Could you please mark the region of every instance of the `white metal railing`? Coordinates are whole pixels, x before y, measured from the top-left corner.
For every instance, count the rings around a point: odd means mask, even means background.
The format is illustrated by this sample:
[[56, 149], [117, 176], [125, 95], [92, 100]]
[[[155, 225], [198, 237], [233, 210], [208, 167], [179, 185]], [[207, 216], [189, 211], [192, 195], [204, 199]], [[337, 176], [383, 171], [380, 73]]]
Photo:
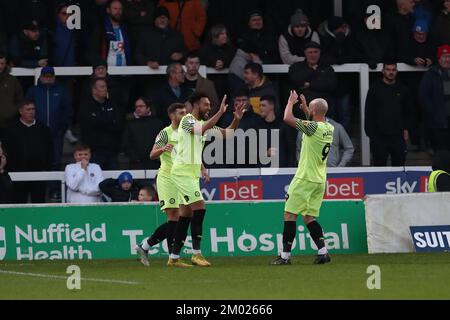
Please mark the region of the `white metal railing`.
[[[333, 67], [336, 73], [359, 73], [360, 94], [359, 98], [360, 104], [360, 117], [361, 127], [360, 131], [361, 155], [361, 164], [364, 166], [370, 166], [370, 146], [369, 139], [366, 135], [364, 130], [365, 112], [365, 105], [368, 89], [369, 91], [369, 72], [380, 72], [383, 64], [379, 64], [375, 70], [369, 70], [368, 64], [345, 64], [343, 65], [334, 65]], [[156, 70], [151, 69], [146, 66], [131, 66], [127, 67], [108, 67], [109, 74], [114, 75], [166, 75], [167, 66], [161, 66]], [[92, 67], [55, 67], [55, 74], [58, 76], [84, 76], [92, 74]], [[34, 77], [36, 84], [39, 79], [41, 68], [32, 69], [18, 68], [13, 68], [11, 74], [18, 77]], [[289, 70], [289, 65], [278, 64], [276, 65], [263, 65], [264, 74], [286, 74]], [[219, 71], [205, 66], [200, 66], [199, 73], [204, 77], [213, 74], [229, 74], [227, 69]], [[414, 67], [399, 62], [398, 67], [399, 72], [423, 72], [428, 69], [421, 67]]]

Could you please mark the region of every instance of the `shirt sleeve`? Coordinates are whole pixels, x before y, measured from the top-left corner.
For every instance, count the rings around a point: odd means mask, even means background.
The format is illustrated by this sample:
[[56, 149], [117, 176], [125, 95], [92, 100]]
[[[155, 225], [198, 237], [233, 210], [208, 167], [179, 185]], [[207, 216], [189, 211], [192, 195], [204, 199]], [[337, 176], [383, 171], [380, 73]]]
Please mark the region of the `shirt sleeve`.
[[184, 117], [181, 123], [181, 128], [186, 132], [191, 134], [193, 133], [195, 124], [198, 122], [193, 116], [188, 116]]
[[317, 130], [318, 127], [317, 122], [313, 121], [307, 121], [298, 119], [296, 123], [296, 129], [304, 133], [308, 136], [313, 136]]
[[160, 148], [161, 148], [168, 144], [168, 135], [166, 131], [164, 130], [160, 131], [160, 132], [156, 138], [155, 143], [156, 146]]
[[222, 135], [221, 128], [217, 126], [212, 127], [211, 129], [207, 130], [206, 134], [209, 136]]

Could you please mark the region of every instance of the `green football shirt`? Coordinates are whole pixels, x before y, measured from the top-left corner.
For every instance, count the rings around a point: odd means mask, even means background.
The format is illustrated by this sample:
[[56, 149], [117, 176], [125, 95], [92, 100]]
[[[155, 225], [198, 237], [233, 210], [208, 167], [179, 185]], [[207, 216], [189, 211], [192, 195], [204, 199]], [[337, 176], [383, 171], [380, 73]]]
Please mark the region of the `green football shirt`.
[[300, 159], [297, 171], [295, 177], [312, 182], [319, 183], [326, 183], [326, 167], [327, 159], [333, 140], [334, 127], [329, 122], [321, 122], [298, 120], [296, 126], [297, 130], [303, 132], [303, 139]]
[[160, 161], [161, 163], [160, 168], [158, 174], [163, 174], [167, 176], [170, 176], [173, 163], [173, 158], [175, 157], [177, 144], [178, 144], [178, 131], [173, 129], [172, 126], [169, 126], [160, 131], [155, 141], [155, 145], [160, 148], [164, 147], [165, 145], [170, 144], [174, 146], [174, 147], [171, 153], [167, 152], [163, 152], [160, 157]]
[[183, 117], [180, 123], [178, 135], [178, 145], [172, 169], [172, 174], [183, 176], [187, 176], [199, 178], [201, 174], [202, 157], [203, 149], [208, 134], [209, 134], [216, 130], [221, 130], [217, 127], [214, 127], [202, 135], [200, 132], [194, 132], [194, 128], [204, 123], [204, 121], [196, 119], [192, 114], [188, 114]]

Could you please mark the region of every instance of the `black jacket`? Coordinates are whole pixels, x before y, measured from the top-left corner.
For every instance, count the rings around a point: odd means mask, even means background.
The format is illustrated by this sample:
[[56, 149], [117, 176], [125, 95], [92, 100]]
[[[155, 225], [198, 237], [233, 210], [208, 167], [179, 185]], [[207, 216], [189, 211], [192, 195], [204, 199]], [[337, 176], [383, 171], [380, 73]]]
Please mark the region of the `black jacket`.
[[88, 144], [91, 148], [93, 152], [98, 151], [103, 151], [118, 152], [120, 148], [121, 135], [123, 128], [123, 116], [112, 103], [108, 99], [102, 104], [98, 102], [91, 96], [87, 100], [82, 102], [79, 113], [82, 141]]
[[249, 28], [242, 35], [238, 40], [237, 44], [239, 48], [248, 53], [252, 53], [257, 54], [264, 64], [274, 64], [279, 63], [280, 57], [279, 59], [278, 49], [277, 36], [275, 32], [269, 28], [265, 27], [261, 30], [253, 30]]
[[407, 87], [398, 82], [392, 85], [387, 84], [381, 80], [372, 84], [367, 95], [365, 110], [365, 130], [368, 137], [383, 135], [401, 135], [403, 130], [409, 128], [411, 111], [413, 107], [413, 96]]
[[28, 38], [24, 35], [23, 31], [20, 31], [17, 35], [12, 38], [10, 46], [10, 53], [12, 60], [17, 67], [28, 68], [35, 68], [39, 67], [38, 62], [40, 60], [49, 58], [48, 43], [45, 34], [41, 32], [41, 35], [37, 41], [33, 41]]
[[410, 43], [410, 39], [415, 19], [412, 15], [402, 15], [397, 12], [387, 16], [385, 20], [386, 24], [387, 35], [389, 39], [389, 48], [388, 53], [386, 58], [394, 61], [398, 61], [399, 56], [402, 52], [406, 52], [408, 50]]
[[123, 149], [130, 160], [131, 169], [158, 169], [159, 165], [159, 160], [150, 160], [149, 155], [158, 134], [164, 127], [162, 121], [159, 119], [151, 116], [132, 120], [127, 123], [124, 135], [123, 144]]
[[170, 27], [165, 29], [153, 28], [149, 29], [148, 33], [143, 36], [137, 46], [135, 56], [135, 60], [138, 65], [146, 65], [150, 61], [155, 61], [162, 65], [167, 65], [175, 61], [172, 60], [170, 56], [175, 52], [179, 52], [185, 55], [186, 53], [182, 34]]
[[3, 148], [8, 152], [8, 162], [7, 167], [9, 172], [15, 172], [48, 171], [50, 168], [53, 149], [52, 144], [52, 140], [49, 128], [43, 124], [36, 122], [36, 124], [30, 127], [23, 124], [20, 120], [16, 120], [7, 127], [4, 134], [4, 140], [2, 144]]
[[[328, 64], [320, 62], [318, 68], [315, 70], [309, 67], [306, 61], [295, 63], [289, 68], [289, 76], [296, 89], [300, 89], [305, 96], [308, 102], [317, 98], [324, 98], [329, 102], [335, 89], [336, 89], [337, 83], [336, 75], [333, 68]], [[310, 82], [310, 86], [306, 88], [304, 87], [306, 82]]]
[[224, 68], [228, 68], [236, 53], [236, 48], [230, 43], [220, 46], [215, 45], [209, 42], [200, 49], [199, 54], [201, 63], [209, 67], [215, 67], [218, 60], [224, 61]]
[[119, 185], [117, 179], [111, 179], [106, 179], [99, 184], [99, 187], [102, 192], [103, 193], [110, 198], [111, 198], [112, 202], [129, 202], [134, 200], [138, 200], [139, 190], [139, 186], [134, 181], [129, 191], [123, 190]]
[[0, 204], [4, 204], [13, 203], [13, 185], [10, 177], [8, 173], [6, 171], [2, 173], [0, 173]]
[[190, 89], [183, 85], [180, 87], [181, 93], [180, 99], [175, 95], [172, 90], [168, 83], [167, 83], [158, 88], [158, 90], [154, 91], [152, 95], [152, 99], [155, 109], [157, 117], [162, 120], [164, 126], [170, 125], [170, 120], [168, 116], [167, 111], [168, 107], [173, 103], [185, 103], [190, 95], [191, 93]]

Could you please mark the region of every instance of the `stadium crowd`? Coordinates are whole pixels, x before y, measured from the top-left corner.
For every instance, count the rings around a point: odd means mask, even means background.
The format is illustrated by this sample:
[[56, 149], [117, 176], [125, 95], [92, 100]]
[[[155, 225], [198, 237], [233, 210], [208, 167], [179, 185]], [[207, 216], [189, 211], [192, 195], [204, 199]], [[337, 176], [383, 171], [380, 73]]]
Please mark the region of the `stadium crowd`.
[[[343, 17], [333, 16], [333, 1], [295, 0], [276, 1], [268, 0], [239, 1], [235, 0], [80, 0], [76, 1], [46, 0], [0, 1], [0, 139], [5, 160], [1, 172], [60, 170], [64, 168], [63, 153], [64, 139], [73, 144], [79, 140], [88, 145], [92, 154], [92, 161], [103, 170], [124, 169], [158, 169], [159, 161], [149, 160], [149, 153], [159, 131], [170, 123], [167, 110], [172, 103], [185, 103], [192, 92], [205, 92], [212, 103], [212, 116], [218, 109], [222, 96], [227, 95], [229, 108], [218, 123], [222, 128], [230, 124], [235, 106], [243, 101], [248, 106], [238, 128], [278, 132], [278, 148], [266, 144], [268, 157], [279, 157], [280, 167], [296, 167], [301, 139], [296, 130], [282, 123], [284, 105], [291, 88], [305, 94], [308, 102], [316, 98], [325, 98], [330, 106], [329, 120], [337, 128], [328, 166], [343, 166], [352, 164], [354, 127], [362, 125], [370, 139], [374, 166], [386, 166], [390, 155], [392, 165], [405, 166], [406, 152], [415, 148], [450, 149], [450, 0], [343, 0]], [[383, 62], [382, 74], [372, 81], [367, 98], [365, 123], [358, 124], [358, 84], [356, 75], [335, 73], [333, 66], [347, 63], [365, 63], [373, 69]], [[108, 75], [108, 68], [112, 66], [145, 66], [155, 69], [168, 65], [166, 76], [132, 76]], [[92, 75], [86, 78], [55, 76], [54, 67], [92, 66]], [[10, 67], [33, 68], [42, 67], [39, 83], [34, 86], [31, 78], [10, 76]], [[67, 7], [73, 4], [81, 7], [81, 30], [69, 30]], [[290, 66], [288, 76], [269, 77], [263, 73], [263, 64], [286, 64]], [[381, 9], [381, 29], [371, 29], [367, 7], [377, 4]], [[428, 71], [402, 77], [397, 70], [396, 63], [425, 67]], [[42, 201], [42, 186], [31, 183], [18, 183], [14, 191], [35, 190], [36, 202]], [[228, 74], [213, 74], [207, 80], [198, 73], [200, 65], [229, 70]], [[242, 164], [213, 164], [208, 167], [261, 167], [265, 164], [246, 162]], [[119, 163], [118, 157], [122, 152], [129, 161], [126, 165]], [[295, 117], [306, 118], [299, 108], [295, 108]], [[50, 190], [57, 192], [58, 186], [50, 186]]]

